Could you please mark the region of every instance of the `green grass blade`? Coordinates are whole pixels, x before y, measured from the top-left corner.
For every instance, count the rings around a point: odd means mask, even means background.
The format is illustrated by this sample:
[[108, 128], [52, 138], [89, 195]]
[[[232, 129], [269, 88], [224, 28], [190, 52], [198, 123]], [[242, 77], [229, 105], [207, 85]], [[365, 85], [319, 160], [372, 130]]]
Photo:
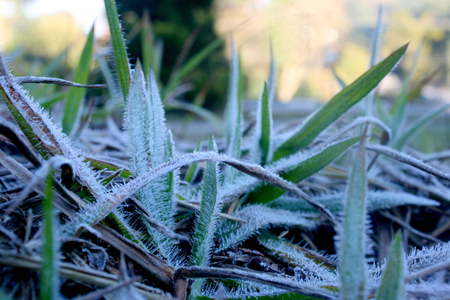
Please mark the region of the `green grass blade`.
[[379, 9], [378, 15], [377, 26], [375, 30], [372, 43], [371, 56], [370, 60], [369, 65], [370, 68], [374, 66], [375, 65], [377, 61], [380, 48], [382, 31], [383, 29], [383, 23], [384, 11], [382, 6], [380, 6]]
[[[234, 42], [232, 38], [231, 42], [232, 50], [232, 55], [230, 65], [230, 75], [226, 113], [226, 122], [227, 154], [233, 158], [240, 159], [241, 151], [242, 125], [243, 120], [242, 117], [242, 80], [239, 57], [235, 48]], [[229, 169], [227, 173], [227, 179], [234, 180], [239, 172], [234, 169]]]
[[[191, 264], [194, 266], [208, 266], [210, 259], [210, 253], [213, 242], [214, 232], [217, 220], [217, 214], [220, 209], [220, 203], [217, 198], [218, 192], [218, 182], [219, 176], [217, 164], [216, 162], [207, 162], [204, 177], [202, 191], [202, 198], [200, 210], [197, 218], [191, 260]], [[211, 136], [209, 143], [209, 151], [217, 151], [214, 139]]]
[[216, 39], [209, 44], [187, 61], [183, 64], [177, 72], [170, 80], [165, 87], [162, 93], [162, 98], [166, 99], [187, 75], [193, 70], [224, 42], [224, 38], [220, 38], [222, 37]]
[[[187, 182], [192, 183], [192, 182], [195, 178], [196, 173], [197, 169], [198, 163], [192, 163], [186, 172], [185, 179], [183, 179]], [[201, 140], [199, 140], [198, 143], [196, 151], [200, 151], [201, 147]]]
[[333, 67], [332, 65], [331, 70], [333, 74], [333, 75], [341, 88], [344, 89], [348, 86], [347, 85], [344, 81], [339, 75], [336, 70], [334, 66]]
[[351, 300], [355, 299], [366, 300], [367, 272], [367, 268], [365, 260], [365, 242], [366, 237], [365, 233], [366, 211], [366, 200], [367, 180], [366, 176], [364, 140], [366, 130], [361, 140], [359, 149], [352, 166], [345, 198], [344, 209], [344, 218], [342, 226], [342, 233], [340, 237], [340, 289], [341, 299]]
[[437, 68], [432, 72], [428, 75], [423, 78], [416, 84], [411, 88], [407, 96], [407, 100], [410, 101], [420, 96], [421, 93], [423, 88], [427, 85], [433, 80], [444, 70], [444, 66], [442, 64], [441, 66]]
[[53, 212], [52, 194], [53, 180], [53, 168], [50, 168], [46, 180], [45, 193], [43, 201], [44, 228], [43, 233], [44, 241], [43, 246], [42, 257], [43, 261], [40, 279], [40, 299], [47, 300], [57, 299], [58, 289], [58, 271], [57, 269], [58, 243], [56, 239], [56, 219]]
[[9, 111], [20, 128], [28, 140], [43, 158], [46, 159], [50, 158], [50, 154], [48, 150], [44, 146], [37, 136], [32, 128], [27, 122], [10, 100], [8, 94], [4, 90], [2, 86], [0, 86], [0, 99], [2, 99], [6, 105]]
[[[70, 87], [67, 97], [65, 105], [62, 126], [63, 132], [69, 135], [71, 132], [80, 114], [80, 109], [82, 109], [82, 105], [85, 94], [85, 89], [82, 88]], [[91, 30], [88, 36], [77, 67], [74, 75], [72, 81], [78, 83], [83, 84], [87, 84], [88, 80], [92, 57], [94, 45], [94, 26]]]
[[119, 87], [117, 82], [115, 81], [110, 68], [104, 57], [105, 56], [99, 56], [97, 60], [102, 73], [108, 86], [108, 89], [111, 99], [112, 100], [117, 103], [122, 101], [120, 93], [120, 87]]
[[[297, 183], [311, 176], [324, 168], [341, 155], [350, 147], [356, 143], [360, 138], [352, 138], [333, 144], [330, 146], [299, 163], [288, 170], [278, 174], [283, 178], [293, 183]], [[271, 185], [265, 185], [261, 184], [253, 191], [249, 195], [246, 201], [249, 203], [258, 204], [256, 203], [264, 204], [269, 203], [281, 196], [286, 192], [284, 189]]]
[[128, 94], [130, 83], [130, 72], [128, 59], [120, 23], [115, 2], [114, 0], [104, 0], [107, 17], [110, 30], [111, 39], [116, 67], [117, 74], [123, 97], [124, 101], [125, 101]]
[[394, 52], [384, 60], [365, 73], [335, 96], [319, 111], [298, 131], [278, 148], [274, 154], [274, 161], [278, 160], [286, 156], [294, 153], [301, 149], [306, 147], [325, 129], [351, 107], [362, 99], [393, 69], [405, 52], [408, 45], [406, 44]]
[[[381, 41], [382, 30], [383, 24], [383, 7], [380, 5], [379, 9], [377, 25], [373, 38], [371, 53], [371, 56], [369, 64], [369, 68], [372, 68], [376, 63], [378, 59]], [[365, 98], [365, 116], [373, 116], [373, 108], [375, 92], [373, 89]], [[368, 136], [371, 136], [372, 130], [372, 124], [369, 124], [368, 131]]]
[[273, 53], [273, 49], [272, 42], [271, 43], [271, 53], [270, 51], [271, 59], [270, 66], [267, 84], [268, 96], [269, 105], [272, 106], [273, 101], [274, 101], [276, 90], [276, 63], [275, 58]]
[[406, 113], [408, 101], [408, 92], [411, 85], [412, 80], [414, 76], [423, 47], [423, 42], [416, 51], [413, 59], [413, 63], [411, 68], [408, 74], [403, 82], [401, 91], [399, 95], [395, 100], [393, 106], [391, 110], [391, 121], [390, 126], [393, 134], [393, 138], [396, 139], [401, 133], [402, 128], [406, 120]]
[[268, 91], [267, 84], [265, 84], [263, 93], [261, 101], [261, 136], [259, 140], [259, 144], [261, 148], [262, 152], [262, 164], [266, 164], [266, 163], [271, 161], [271, 155], [272, 157], [271, 148], [271, 140], [273, 122], [272, 121], [272, 116], [270, 106], [269, 95]]
[[272, 131], [272, 116], [269, 98], [268, 86], [265, 82], [262, 93], [259, 98], [257, 112], [256, 123], [256, 127], [253, 139], [254, 139], [254, 145], [251, 150], [251, 156], [253, 162], [259, 164], [264, 165], [271, 161], [272, 151], [272, 141], [271, 137]]
[[147, 10], [145, 10], [142, 17], [141, 24], [142, 22], [142, 27], [140, 35], [141, 35], [141, 42], [142, 62], [144, 74], [147, 81], [149, 77], [148, 71], [149, 73], [150, 68], [152, 65], [155, 72], [155, 65], [153, 60], [154, 36], [151, 24], [150, 16]]
[[263, 165], [269, 163], [272, 159], [273, 152], [272, 141], [273, 121], [271, 108], [275, 97], [276, 81], [276, 65], [273, 53], [273, 48], [271, 42], [271, 60], [269, 74], [267, 83], [264, 84], [264, 87], [258, 103], [258, 107], [256, 123], [255, 138], [255, 146], [251, 155], [256, 163]]
[[395, 236], [391, 247], [388, 260], [385, 267], [376, 299], [379, 300], [400, 300], [405, 299], [405, 284], [404, 279], [406, 272], [406, 262], [405, 255], [403, 250], [401, 234], [399, 230]]
[[392, 145], [393, 149], [402, 150], [428, 123], [435, 119], [438, 115], [447, 110], [450, 106], [450, 104], [446, 104], [431, 111], [420, 118], [405, 132], [394, 141]]

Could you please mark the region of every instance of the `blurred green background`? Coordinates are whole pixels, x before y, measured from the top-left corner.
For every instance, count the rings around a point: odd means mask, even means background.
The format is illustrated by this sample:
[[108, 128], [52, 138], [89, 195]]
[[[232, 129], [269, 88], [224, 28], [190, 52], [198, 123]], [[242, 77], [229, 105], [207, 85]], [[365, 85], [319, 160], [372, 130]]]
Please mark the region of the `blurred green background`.
[[[419, 96], [424, 99], [436, 99], [447, 102], [450, 98], [449, 77], [450, 53], [450, 7], [447, 0], [422, 1], [418, 0], [339, 0], [274, 0], [206, 0], [184, 1], [173, 0], [163, 1], [122, 0], [116, 2], [121, 15], [131, 62], [142, 55], [138, 26], [145, 11], [149, 12], [156, 40], [162, 41], [164, 46], [163, 65], [161, 71], [161, 83], [165, 83], [181, 58], [188, 59], [218, 37], [226, 37], [232, 33], [241, 57], [242, 67], [245, 77], [245, 95], [247, 99], [257, 99], [268, 72], [271, 39], [278, 69], [278, 84], [277, 100], [287, 102], [300, 98], [311, 98], [321, 101], [329, 100], [340, 88], [331, 70], [332, 65], [345, 82], [350, 83], [367, 69], [372, 37], [376, 23], [379, 4], [383, 5], [385, 13], [381, 58], [405, 43], [410, 42], [410, 48], [400, 67], [381, 84], [380, 93], [388, 98], [396, 95], [400, 88], [402, 78], [411, 65], [414, 52], [426, 37], [425, 43], [414, 80], [417, 81], [440, 67], [440, 72]], [[102, 0], [79, 1], [25, 0], [0, 0], [0, 39], [4, 53], [14, 61], [13, 70], [17, 75], [36, 75], [57, 59], [61, 61], [52, 71], [52, 75], [70, 79], [89, 29], [96, 19], [96, 57], [110, 54]], [[217, 110], [222, 109], [226, 94], [228, 76], [229, 38], [226, 42], [203, 62], [189, 77], [190, 91], [180, 97], [186, 101], [192, 101], [202, 89], [207, 92], [205, 106]], [[90, 20], [79, 18], [83, 13], [87, 15], [98, 14]], [[67, 10], [55, 11], [62, 3], [66, 4]]]

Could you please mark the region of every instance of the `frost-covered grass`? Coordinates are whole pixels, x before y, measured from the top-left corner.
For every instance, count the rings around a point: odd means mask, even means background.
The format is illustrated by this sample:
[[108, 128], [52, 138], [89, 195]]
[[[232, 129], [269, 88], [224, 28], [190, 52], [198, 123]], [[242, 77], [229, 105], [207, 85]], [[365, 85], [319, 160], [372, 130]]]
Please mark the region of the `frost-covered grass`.
[[[273, 120], [271, 107], [275, 97], [276, 67], [273, 52], [267, 82], [263, 83], [254, 125], [246, 135], [242, 104], [242, 79], [238, 54], [232, 38], [229, 89], [224, 122], [210, 112], [191, 104], [177, 105], [178, 86], [195, 66], [222, 43], [222, 39], [216, 40], [185, 63], [165, 86], [161, 85], [158, 70], [162, 48], [153, 43], [148, 20], [143, 21], [147, 52], [146, 61], [130, 66], [114, 1], [105, 0], [110, 27], [115, 68], [111, 73], [104, 57], [98, 62], [108, 84], [110, 100], [102, 124], [107, 129], [89, 128], [93, 105], [84, 113], [84, 93], [75, 89], [105, 87], [87, 85], [87, 74], [93, 55], [93, 30], [89, 36], [73, 81], [39, 77], [14, 77], [0, 55], [0, 95], [14, 121], [1, 120], [0, 127], [3, 148], [0, 152], [2, 190], [0, 208], [0, 231], [1, 297], [52, 299], [82, 297], [86, 299], [188, 299], [436, 299], [445, 298], [449, 290], [445, 271], [450, 265], [447, 237], [450, 178], [446, 165], [435, 161], [446, 157], [444, 153], [425, 155], [408, 147], [411, 140], [428, 122], [447, 109], [448, 105], [433, 110], [411, 124], [406, 123], [406, 111], [412, 74], [405, 81], [405, 85], [389, 113], [377, 102], [378, 113], [373, 111], [375, 90], [380, 81], [397, 65], [407, 50], [406, 44], [376, 64], [382, 22], [377, 27], [370, 69], [332, 98], [328, 103], [305, 119], [297, 128], [281, 132]], [[223, 138], [211, 137], [188, 150], [193, 141], [179, 138], [166, 128], [165, 110], [168, 106], [181, 108], [198, 115], [211, 125], [224, 128]], [[69, 85], [65, 108], [48, 113], [25, 90], [21, 83], [48, 83]], [[350, 121], [345, 113], [359, 102], [365, 103], [363, 115]], [[123, 109], [122, 121], [112, 113], [118, 106]]]

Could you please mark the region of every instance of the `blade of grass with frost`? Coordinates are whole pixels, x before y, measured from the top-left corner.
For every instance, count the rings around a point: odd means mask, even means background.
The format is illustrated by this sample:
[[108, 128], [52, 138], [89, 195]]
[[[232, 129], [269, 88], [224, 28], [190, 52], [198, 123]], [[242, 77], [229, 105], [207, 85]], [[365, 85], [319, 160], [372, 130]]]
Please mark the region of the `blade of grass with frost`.
[[165, 86], [162, 92], [162, 97], [164, 100], [167, 99], [175, 88], [180, 85], [181, 81], [201, 63], [215, 50], [224, 43], [224, 38], [220, 37], [210, 43], [200, 51], [184, 63], [176, 73]]
[[412, 80], [415, 74], [424, 43], [422, 42], [416, 51], [413, 60], [412, 66], [408, 74], [403, 82], [401, 91], [399, 95], [395, 100], [393, 106], [391, 110], [391, 121], [390, 126], [395, 140], [401, 133], [403, 127], [406, 120], [406, 116], [408, 100], [408, 91], [411, 85]]
[[43, 236], [44, 238], [42, 254], [42, 261], [43, 259], [40, 281], [40, 299], [53, 300], [58, 298], [58, 252], [57, 229], [56, 219], [54, 215], [52, 199], [53, 199], [52, 193], [53, 181], [53, 168], [50, 166], [46, 180], [45, 193], [43, 201], [44, 225]]
[[262, 93], [258, 102], [257, 117], [256, 122], [256, 126], [254, 138], [254, 145], [251, 156], [253, 157], [253, 162], [263, 165], [271, 161], [272, 143], [271, 135], [272, 133], [272, 117], [270, 105], [269, 100], [267, 84], [265, 83]]
[[273, 46], [271, 40], [270, 55], [271, 59], [269, 72], [267, 84], [268, 96], [269, 107], [271, 107], [273, 103], [275, 97], [276, 87], [276, 63], [273, 51]]
[[[331, 163], [359, 140], [359, 138], [351, 138], [331, 145], [319, 152], [314, 154], [310, 157], [298, 163], [292, 162], [288, 159], [278, 162], [281, 164], [291, 166], [288, 170], [282, 172], [278, 175], [284, 179], [294, 183], [298, 183], [320, 171]], [[286, 191], [273, 185], [261, 184], [251, 192], [245, 202], [256, 204], [256, 203], [263, 204], [269, 203], [285, 193]]]
[[431, 165], [426, 163], [421, 160], [409, 155], [386, 146], [373, 144], [369, 144], [365, 146], [367, 150], [371, 150], [381, 154], [383, 154], [396, 160], [400, 162], [405, 163], [428, 173], [436, 176], [445, 180], [450, 181], [450, 175], [443, 171], [438, 169]]
[[166, 137], [167, 131], [165, 123], [165, 114], [155, 76], [153, 70], [150, 70], [149, 79], [147, 85], [148, 92], [147, 103], [148, 107], [148, 111], [150, 118], [150, 124], [149, 128], [150, 132], [150, 144], [151, 162], [151, 166], [154, 167], [164, 162], [166, 141]]
[[397, 140], [393, 141], [392, 147], [395, 149], [402, 150], [427, 124], [433, 120], [440, 114], [447, 110], [450, 106], [450, 104], [446, 104], [431, 111], [421, 117], [412, 124], [410, 128], [409, 128], [403, 133], [399, 136]]
[[[167, 138], [165, 124], [164, 113], [157, 88], [153, 72], [151, 71], [147, 89], [146, 90], [144, 74], [142, 70], [139, 60], [136, 65], [128, 99], [126, 106], [125, 124], [129, 137], [132, 153], [133, 164], [137, 176], [142, 176], [151, 170], [151, 166], [156, 166], [172, 159], [174, 154], [174, 147], [171, 133]], [[174, 225], [173, 215], [174, 207], [174, 199], [176, 184], [178, 177], [178, 171], [172, 171], [161, 176], [155, 181], [144, 187], [139, 193], [139, 199], [146, 208], [151, 211], [156, 221], [171, 229]], [[162, 256], [170, 260], [171, 246], [171, 242], [164, 236], [155, 230], [151, 231], [157, 248]]]
[[[193, 163], [192, 165], [191, 163], [186, 173], [185, 178], [184, 180], [189, 183], [193, 183], [192, 182], [195, 178], [196, 173], [198, 168], [197, 169], [198, 164], [197, 163]], [[201, 147], [201, 140], [199, 140], [198, 143], [196, 150], [196, 152], [200, 151]]]
[[[241, 90], [242, 79], [240, 69], [239, 57], [235, 48], [234, 41], [232, 38], [231, 41], [232, 55], [230, 65], [230, 76], [228, 90], [228, 95], [226, 111], [226, 127], [227, 149], [227, 153], [231, 158], [240, 159], [241, 149], [242, 125], [242, 111], [241, 96], [242, 88]], [[236, 178], [238, 172], [233, 169], [228, 169], [226, 177], [232, 181]]]
[[154, 49], [154, 35], [148, 10], [145, 10], [143, 14], [141, 22], [141, 26], [142, 26], [140, 35], [141, 37], [141, 42], [142, 62], [144, 74], [146, 79], [148, 79], [150, 67], [152, 66], [155, 71], [156, 67], [154, 60], [153, 47]]
[[380, 286], [378, 290], [376, 300], [400, 300], [405, 299], [406, 292], [405, 291], [405, 284], [404, 280], [406, 273], [406, 263], [405, 254], [403, 250], [402, 241], [400, 231], [398, 231], [395, 236], [390, 249], [388, 260], [385, 267], [381, 281]]
[[[70, 135], [80, 116], [80, 109], [82, 109], [84, 96], [85, 96], [85, 90], [81, 88], [71, 87], [68, 92], [65, 105], [62, 126], [63, 132]], [[94, 26], [89, 33], [72, 80], [74, 82], [82, 84], [87, 84], [88, 81], [94, 45]]]
[[364, 131], [360, 144], [359, 149], [353, 162], [350, 174], [349, 181], [345, 197], [344, 208], [344, 220], [343, 220], [340, 238], [340, 256], [340, 292], [341, 298], [346, 300], [361, 299], [366, 299], [367, 290], [367, 268], [365, 260], [366, 248], [365, 250], [366, 236], [365, 232], [366, 222], [366, 197], [367, 183], [365, 161], [365, 153], [364, 148], [366, 131]]
[[38, 152], [44, 159], [48, 159], [50, 155], [49, 151], [44, 145], [37, 134], [36, 134], [31, 125], [27, 122], [25, 118], [28, 115], [22, 115], [20, 108], [20, 104], [21, 106], [23, 101], [17, 94], [16, 89], [12, 89], [14, 86], [13, 76], [9, 73], [3, 57], [0, 53], [0, 77], [3, 76], [6, 82], [0, 82], [0, 99], [2, 99], [6, 105], [9, 111], [20, 128], [28, 140]]
[[[411, 205], [422, 206], [440, 206], [439, 202], [426, 198], [403, 192], [375, 191], [369, 191], [367, 194], [367, 211], [373, 211], [387, 209], [399, 206]], [[301, 201], [297, 198], [283, 196], [270, 203], [270, 207], [279, 209], [283, 209], [291, 211], [306, 212], [316, 212], [315, 208], [304, 201]], [[344, 194], [342, 193], [323, 196], [313, 197], [315, 201], [325, 206], [331, 213], [338, 213], [343, 211], [344, 205]]]
[[[216, 162], [208, 162], [206, 165], [205, 174], [202, 186], [202, 197], [200, 211], [197, 216], [195, 233], [191, 259], [191, 265], [196, 266], [209, 266], [210, 254], [213, 243], [214, 233], [217, 221], [217, 213], [219, 212], [222, 205], [217, 199], [219, 180], [219, 172]], [[208, 146], [209, 150], [217, 152], [217, 148], [213, 137], [211, 137]]]
[[277, 226], [299, 226], [310, 229], [317, 227], [320, 224], [316, 221], [312, 220], [306, 218], [300, 214], [287, 211], [274, 209], [259, 205], [250, 205], [242, 209], [233, 216], [247, 221], [244, 223], [228, 220], [221, 222], [217, 230], [217, 236], [219, 236], [221, 240], [221, 244], [214, 252], [218, 252], [229, 248], [230, 247], [241, 243], [257, 233], [261, 229], [267, 228], [272, 225]]
[[149, 140], [150, 124], [151, 122], [149, 114], [151, 108], [147, 107], [148, 104], [146, 98], [145, 81], [140, 62], [138, 60], [135, 67], [134, 74], [130, 87], [130, 89], [125, 108], [126, 112], [124, 120], [124, 123], [127, 130], [132, 156], [133, 165], [137, 176], [140, 176], [149, 171], [148, 162], [150, 158], [149, 153], [150, 144]]
[[105, 56], [99, 56], [97, 60], [102, 73], [108, 86], [109, 94], [113, 101], [121, 101], [120, 96], [120, 87], [119, 87], [114, 79], [110, 69], [104, 57]]
[[[380, 4], [379, 9], [377, 25], [376, 29], [374, 33], [371, 52], [371, 56], [369, 64], [369, 68], [372, 68], [376, 64], [380, 50], [381, 39], [383, 23], [383, 8]], [[373, 90], [366, 96], [365, 105], [365, 116], [373, 116], [373, 104], [374, 100], [375, 90]], [[372, 135], [372, 126], [370, 123], [368, 129], [367, 135], [370, 136]]]
[[397, 64], [407, 49], [408, 43], [395, 51], [385, 59], [369, 70], [335, 96], [325, 105], [295, 133], [287, 140], [275, 150], [274, 157], [274, 161], [278, 160], [308, 146], [319, 134], [355, 104], [365, 97], [372, 89], [376, 87], [379, 83]]
[[3, 86], [0, 86], [0, 93], [1, 91], [0, 97], [6, 105], [9, 111], [20, 128], [22, 132], [23, 132], [27, 139], [44, 159], [50, 158], [50, 154], [39, 138], [34, 132], [32, 128], [25, 119], [20, 113], [11, 101], [9, 95], [5, 91]]
[[116, 70], [124, 101], [126, 100], [128, 94], [130, 82], [130, 71], [128, 59], [124, 40], [116, 6], [115, 1], [113, 0], [104, 0], [107, 18], [109, 26], [116, 68]]
[[[93, 224], [97, 224], [115, 208], [132, 195], [138, 192], [146, 186], [160, 178], [160, 177], [185, 165], [197, 162], [211, 162], [211, 161], [224, 163], [244, 173], [271, 184], [282, 188], [303, 199], [318, 209], [318, 210], [324, 218], [334, 225], [336, 224], [334, 216], [326, 209], [321, 205], [312, 200], [311, 197], [298, 188], [296, 185], [285, 180], [276, 174], [256, 164], [249, 164], [211, 151], [206, 152], [199, 152], [182, 155], [175, 158], [154, 168], [149, 172], [111, 190], [102, 200], [88, 206], [85, 212], [82, 216], [77, 216], [73, 221], [66, 224], [63, 231], [67, 234], [73, 233], [82, 223]], [[90, 191], [95, 195], [95, 191], [90, 187]], [[100, 183], [98, 187], [104, 189]]]
[[325, 282], [321, 285], [330, 285], [332, 284], [337, 285], [339, 280], [336, 270], [337, 270], [337, 263], [310, 250], [287, 242], [280, 239], [265, 229], [262, 234], [257, 237], [260, 244], [268, 250], [269, 255], [270, 255], [288, 263], [293, 266], [301, 268], [307, 274], [312, 277], [318, 277]]
[[[165, 215], [166, 219], [164, 223], [170, 228], [174, 227], [173, 215], [175, 211], [175, 207], [176, 203], [175, 198], [177, 193], [177, 189], [179, 178], [179, 171], [178, 169], [168, 173], [165, 177], [166, 185], [165, 194], [165, 198], [162, 199], [166, 202], [166, 208]], [[175, 144], [173, 138], [172, 132], [169, 130], [167, 134], [164, 161], [167, 162], [171, 161], [175, 156]]]

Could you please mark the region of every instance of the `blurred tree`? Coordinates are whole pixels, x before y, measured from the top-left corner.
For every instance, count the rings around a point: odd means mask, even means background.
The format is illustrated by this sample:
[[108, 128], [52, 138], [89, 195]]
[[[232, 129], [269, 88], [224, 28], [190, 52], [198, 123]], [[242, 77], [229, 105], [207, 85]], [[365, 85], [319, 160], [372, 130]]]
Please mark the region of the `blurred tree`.
[[[213, 28], [214, 18], [212, 7], [212, 0], [201, 0], [189, 1], [177, 0], [155, 1], [129, 0], [116, 0], [119, 12], [122, 16], [125, 32], [129, 35], [127, 45], [132, 64], [138, 56], [142, 61], [141, 42], [134, 28], [138, 23], [145, 10], [149, 11], [153, 25], [155, 36], [164, 41], [164, 49], [163, 64], [161, 72], [161, 82], [167, 82], [186, 41], [191, 38], [195, 39], [187, 55], [187, 59], [202, 49], [217, 38]], [[226, 93], [228, 78], [228, 64], [222, 53], [222, 48], [215, 52], [193, 72], [189, 75], [189, 82], [194, 83], [194, 90], [184, 96], [189, 100], [193, 99], [206, 84], [211, 86], [206, 101], [206, 106], [213, 109], [219, 109], [223, 107]]]

